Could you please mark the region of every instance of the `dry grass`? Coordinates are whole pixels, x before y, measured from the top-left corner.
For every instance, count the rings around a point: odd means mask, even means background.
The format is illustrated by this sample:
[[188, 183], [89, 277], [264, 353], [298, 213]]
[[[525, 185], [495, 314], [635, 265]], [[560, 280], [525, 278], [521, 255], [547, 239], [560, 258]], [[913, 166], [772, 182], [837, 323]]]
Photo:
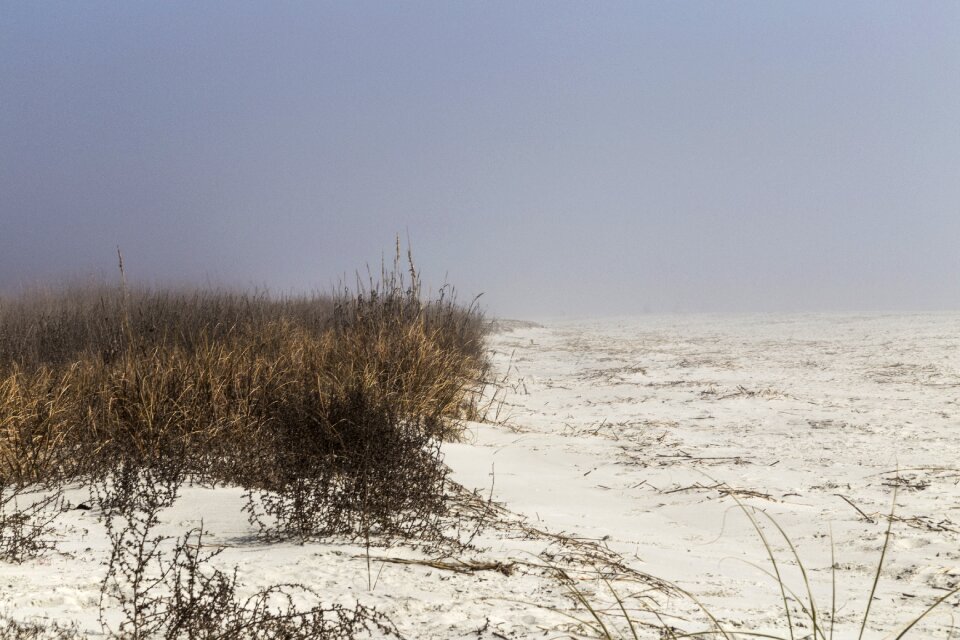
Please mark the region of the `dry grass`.
[[350, 511], [341, 529], [354, 532], [376, 515], [383, 527], [397, 511], [421, 505], [440, 510], [444, 476], [435, 442], [459, 435], [461, 418], [474, 410], [488, 366], [484, 344], [487, 323], [474, 305], [463, 306], [443, 290], [437, 299], [424, 301], [412, 260], [402, 269], [398, 254], [392, 268], [382, 268], [379, 279], [325, 296], [282, 298], [222, 291], [182, 291], [119, 287], [76, 287], [0, 301], [0, 476], [10, 485], [105, 477], [121, 463], [150, 467], [174, 459], [186, 475], [243, 486], [281, 503], [297, 482], [308, 482], [316, 508]]
[[[861, 614], [853, 624], [841, 625], [838, 621], [837, 598], [837, 565], [831, 532], [830, 593], [829, 607], [817, 604], [808, 568], [785, 529], [767, 512], [746, 504], [725, 484], [714, 481], [721, 495], [731, 496], [758, 536], [769, 562], [769, 569], [756, 565], [752, 565], [769, 578], [782, 603], [783, 613], [780, 623], [782, 630], [772, 631], [755, 630], [725, 623], [711, 612], [694, 594], [672, 583], [665, 583], [657, 592], [678, 594], [692, 601], [707, 620], [707, 625], [699, 630], [684, 630], [667, 622], [668, 616], [645, 591], [624, 592], [613, 583], [623, 574], [606, 574], [599, 568], [585, 578], [574, 575], [554, 562], [545, 564], [566, 590], [576, 607], [572, 612], [550, 609], [577, 622], [577, 633], [564, 636], [571, 638], [589, 637], [607, 640], [638, 640], [642, 631], [653, 632], [660, 638], [723, 638], [730, 640], [749, 638], [768, 638], [772, 640], [833, 640], [834, 636], [863, 638], [867, 631], [890, 544], [892, 526], [896, 519], [897, 492], [895, 487], [880, 552]], [[912, 612], [903, 612], [903, 623], [882, 631], [885, 637], [898, 639], [931, 633], [919, 626], [937, 610], [956, 603], [960, 588], [952, 588]], [[784, 568], [792, 564], [799, 570], [801, 582], [788, 581]], [[779, 538], [787, 551], [785, 559], [774, 547]], [[589, 589], [589, 583], [599, 583], [598, 594]], [[953, 637], [953, 616], [946, 637]]]

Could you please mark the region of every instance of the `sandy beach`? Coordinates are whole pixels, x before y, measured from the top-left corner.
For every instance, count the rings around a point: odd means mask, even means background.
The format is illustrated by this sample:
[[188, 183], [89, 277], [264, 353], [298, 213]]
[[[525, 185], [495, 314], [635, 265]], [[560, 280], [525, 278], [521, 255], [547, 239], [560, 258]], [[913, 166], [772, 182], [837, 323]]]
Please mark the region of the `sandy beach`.
[[[383, 547], [331, 542], [265, 544], [256, 540], [244, 514], [241, 489], [189, 487], [163, 517], [163, 528], [174, 534], [201, 523], [224, 549], [217, 566], [236, 567], [246, 589], [292, 580], [310, 585], [331, 601], [376, 606], [408, 638], [488, 638], [591, 637], [592, 618], [557, 574], [562, 568], [608, 624], [612, 637], [632, 637], [612, 594], [622, 597], [641, 637], [659, 637], [663, 625], [689, 632], [712, 629], [709, 619], [685, 592], [693, 595], [728, 632], [749, 631], [788, 636], [783, 600], [765, 547], [746, 514], [761, 523], [782, 572], [796, 637], [810, 633], [809, 594], [797, 563], [773, 521], [787, 533], [803, 563], [819, 615], [830, 615], [835, 578], [836, 638], [858, 637], [891, 512], [891, 539], [868, 621], [866, 637], [889, 637], [960, 583], [960, 448], [957, 436], [960, 392], [960, 315], [775, 315], [659, 316], [514, 326], [493, 335], [490, 342], [499, 383], [487, 423], [470, 423], [465, 442], [443, 445], [453, 479], [478, 496], [473, 503], [487, 508], [458, 535], [471, 540], [470, 548], [446, 554], [409, 545]], [[14, 617], [76, 622], [93, 637], [102, 632], [96, 609], [108, 544], [94, 512], [74, 509], [59, 518], [58, 550], [21, 565], [0, 564], [0, 604]], [[945, 637], [958, 610], [955, 597], [927, 616], [910, 637]], [[74, 505], [86, 501], [86, 490], [67, 492]], [[831, 572], [831, 535], [836, 564]]]

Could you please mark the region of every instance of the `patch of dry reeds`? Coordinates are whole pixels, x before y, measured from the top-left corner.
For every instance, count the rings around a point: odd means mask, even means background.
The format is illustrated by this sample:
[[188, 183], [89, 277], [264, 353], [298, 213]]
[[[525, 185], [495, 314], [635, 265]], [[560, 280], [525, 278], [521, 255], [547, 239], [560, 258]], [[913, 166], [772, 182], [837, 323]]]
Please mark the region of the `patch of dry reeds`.
[[474, 409], [487, 368], [484, 338], [487, 326], [477, 307], [458, 304], [444, 289], [435, 300], [424, 300], [412, 259], [405, 274], [398, 254], [392, 268], [382, 268], [379, 279], [328, 295], [283, 298], [228, 292], [82, 287], [0, 301], [0, 477], [16, 485], [105, 477], [120, 463], [152, 467], [175, 458], [177, 468], [194, 477], [248, 488], [279, 528], [304, 533], [353, 532], [372, 525], [398, 534], [419, 528], [399, 526], [398, 512], [419, 512], [418, 521], [427, 521], [442, 508], [445, 473], [436, 442], [458, 436], [462, 417]]

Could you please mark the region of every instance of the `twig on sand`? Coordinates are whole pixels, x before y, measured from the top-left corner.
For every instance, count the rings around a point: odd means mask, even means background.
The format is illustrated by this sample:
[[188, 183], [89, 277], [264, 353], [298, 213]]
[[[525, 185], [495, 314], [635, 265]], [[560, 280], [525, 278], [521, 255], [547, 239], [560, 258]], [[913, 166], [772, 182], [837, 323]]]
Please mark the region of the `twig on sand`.
[[[428, 559], [410, 559], [391, 557], [371, 556], [372, 561], [397, 564], [425, 566], [441, 570], [452, 571], [456, 573], [464, 574], [482, 571], [496, 571], [507, 576], [512, 574], [517, 563], [511, 562], [464, 560], [452, 558]], [[366, 556], [359, 555], [353, 557], [362, 558]]]
[[780, 502], [769, 494], [749, 489], [734, 488], [725, 483], [718, 483], [711, 485], [705, 485], [698, 482], [691, 485], [679, 487], [661, 492], [665, 494], [698, 490], [716, 490], [722, 495], [759, 498], [775, 502]]
[[903, 523], [912, 528], [935, 532], [960, 533], [956, 524], [946, 518], [939, 521], [935, 521], [931, 518], [924, 516], [903, 517], [895, 515], [886, 516], [895, 522]]
[[875, 524], [876, 520], [872, 518], [863, 511], [855, 504], [849, 499], [845, 496], [841, 494], [834, 494], [842, 499], [846, 502], [858, 512], [867, 522], [871, 524]]
[[717, 489], [723, 485], [720, 483], [708, 486], [698, 482], [688, 486], [683, 486], [664, 491], [661, 493], [669, 494], [694, 490], [706, 490]]
[[751, 461], [741, 456], [695, 456], [683, 450], [678, 450], [677, 454], [657, 454], [655, 458], [662, 460], [689, 462], [693, 464], [720, 464], [727, 462], [737, 465], [752, 464]]

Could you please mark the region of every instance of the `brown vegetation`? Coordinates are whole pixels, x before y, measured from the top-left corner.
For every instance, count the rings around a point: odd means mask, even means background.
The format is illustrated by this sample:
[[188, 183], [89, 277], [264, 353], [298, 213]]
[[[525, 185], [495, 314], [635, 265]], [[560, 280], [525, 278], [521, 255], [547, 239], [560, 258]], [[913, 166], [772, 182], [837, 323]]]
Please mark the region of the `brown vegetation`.
[[[488, 366], [484, 342], [487, 325], [475, 305], [461, 306], [444, 289], [436, 300], [424, 301], [411, 259], [407, 276], [400, 268], [399, 253], [391, 269], [382, 268], [379, 281], [327, 295], [275, 298], [262, 294], [118, 287], [76, 287], [0, 300], [0, 559], [18, 562], [49, 548], [48, 528], [63, 506], [62, 486], [70, 481], [86, 484], [111, 543], [111, 554], [101, 590], [101, 622], [109, 638], [346, 638], [396, 635], [386, 618], [365, 607], [325, 606], [307, 585], [274, 585], [245, 600], [236, 595], [236, 577], [209, 564], [220, 551], [205, 546], [199, 528], [175, 539], [155, 533], [160, 511], [172, 505], [186, 480], [246, 487], [248, 516], [265, 537], [311, 537], [336, 534], [351, 537], [441, 539], [450, 492], [438, 442], [459, 436], [463, 417], [474, 417]], [[74, 628], [19, 622], [0, 616], [0, 631], [15, 638], [80, 637]], [[293, 606], [294, 597], [312, 596], [316, 604], [303, 610]], [[120, 626], [108, 625], [103, 612], [120, 609]]]
[[[396, 519], [401, 512], [419, 511], [423, 521], [440, 509], [445, 475], [435, 443], [458, 435], [461, 417], [476, 409], [477, 387], [486, 376], [485, 322], [475, 306], [463, 306], [442, 293], [437, 300], [424, 301], [412, 262], [407, 277], [397, 261], [374, 282], [330, 295], [280, 298], [231, 292], [82, 287], [0, 301], [0, 476], [10, 485], [102, 478], [122, 463], [140, 467], [175, 461], [181, 473], [212, 482], [243, 486], [260, 495], [281, 529], [300, 534], [353, 533], [373, 523], [384, 531], [403, 532]], [[290, 517], [287, 497], [314, 513]]]

